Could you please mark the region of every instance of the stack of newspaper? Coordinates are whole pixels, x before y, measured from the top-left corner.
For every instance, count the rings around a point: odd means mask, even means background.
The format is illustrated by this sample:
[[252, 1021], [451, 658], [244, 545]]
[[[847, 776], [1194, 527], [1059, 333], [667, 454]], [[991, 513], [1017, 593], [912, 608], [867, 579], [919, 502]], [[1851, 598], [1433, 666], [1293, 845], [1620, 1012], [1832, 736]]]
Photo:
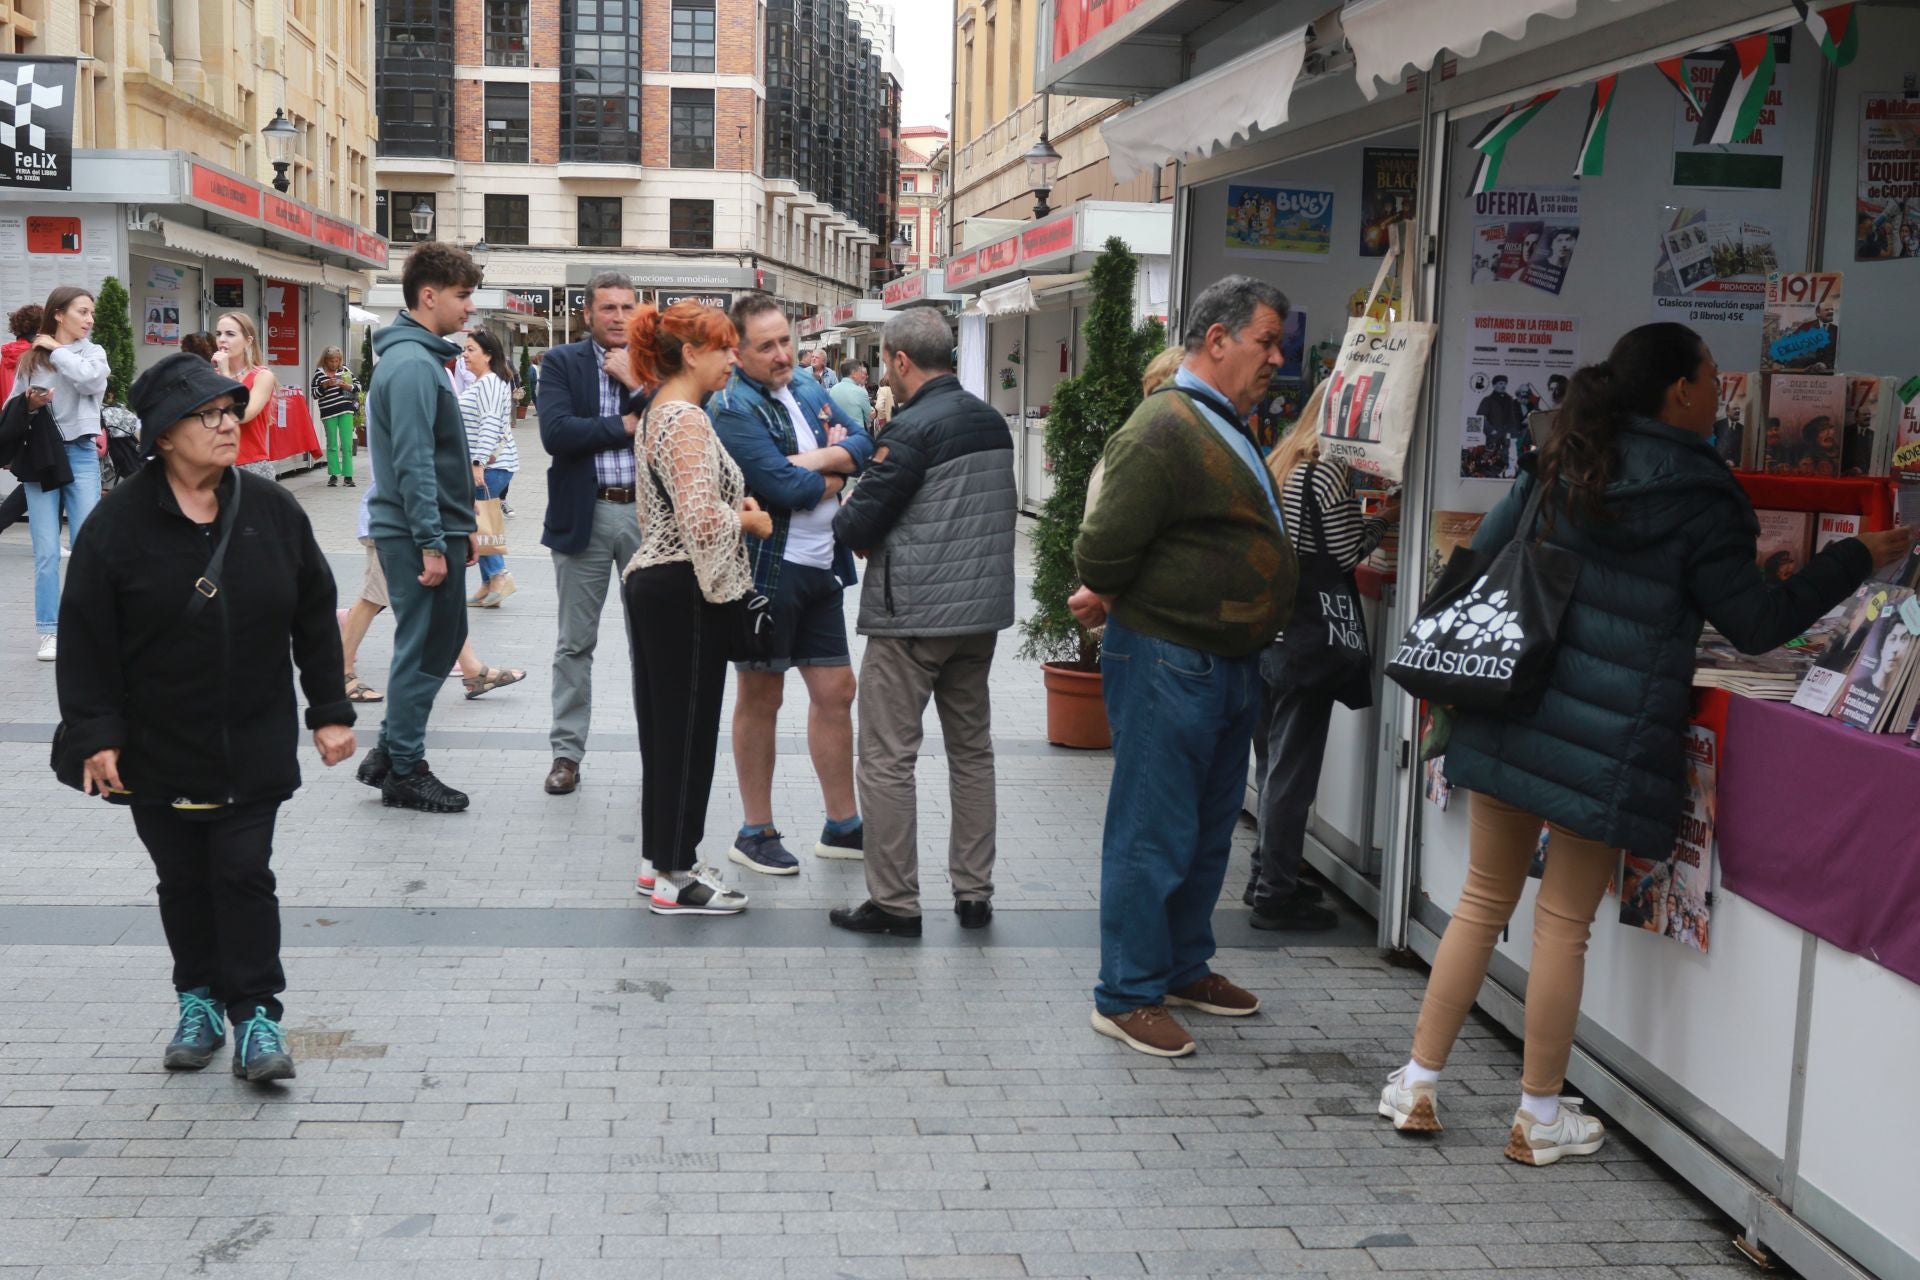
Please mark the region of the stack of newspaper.
[[1715, 629], [1708, 625], [1702, 635], [1696, 655], [1696, 666], [1693, 683], [1696, 687], [1723, 689], [1756, 700], [1791, 701], [1817, 659], [1820, 646], [1807, 644], [1807, 637], [1760, 655], [1742, 654]]

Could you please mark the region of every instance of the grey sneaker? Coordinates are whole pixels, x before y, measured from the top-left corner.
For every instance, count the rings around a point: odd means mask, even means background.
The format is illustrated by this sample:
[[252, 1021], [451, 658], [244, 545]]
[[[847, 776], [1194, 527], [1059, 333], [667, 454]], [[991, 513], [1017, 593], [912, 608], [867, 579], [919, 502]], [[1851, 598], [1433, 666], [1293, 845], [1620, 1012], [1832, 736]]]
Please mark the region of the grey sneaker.
[[202, 987], [178, 993], [180, 1017], [177, 1029], [164, 1054], [163, 1063], [167, 1070], [200, 1070], [207, 1066], [215, 1054], [226, 1042], [224, 1034], [225, 1018], [223, 1005], [211, 999], [209, 988]]
[[763, 833], [751, 836], [737, 835], [728, 855], [731, 861], [762, 874], [781, 876], [798, 875], [799, 862], [783, 844], [781, 834], [776, 830], [769, 829]]
[[1605, 1131], [1600, 1120], [1581, 1114], [1582, 1098], [1564, 1096], [1560, 1101], [1559, 1115], [1552, 1125], [1543, 1125], [1528, 1111], [1519, 1108], [1515, 1113], [1509, 1140], [1504, 1152], [1507, 1158], [1523, 1164], [1542, 1166], [1553, 1164], [1565, 1156], [1581, 1156], [1595, 1154], [1604, 1143]]

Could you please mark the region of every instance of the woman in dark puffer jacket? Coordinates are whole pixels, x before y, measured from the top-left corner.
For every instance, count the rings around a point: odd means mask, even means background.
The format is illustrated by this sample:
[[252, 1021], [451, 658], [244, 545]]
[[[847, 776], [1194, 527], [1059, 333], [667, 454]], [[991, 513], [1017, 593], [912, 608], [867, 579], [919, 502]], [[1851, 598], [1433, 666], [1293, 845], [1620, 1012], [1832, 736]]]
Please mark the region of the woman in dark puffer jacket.
[[1553, 434], [1478, 532], [1475, 548], [1495, 548], [1533, 532], [1515, 528], [1536, 485], [1546, 490], [1538, 532], [1546, 543], [1575, 552], [1583, 562], [1545, 696], [1532, 712], [1460, 714], [1447, 749], [1448, 780], [1472, 793], [1470, 862], [1466, 884], [1433, 966], [1408, 1065], [1389, 1078], [1378, 1107], [1400, 1130], [1438, 1131], [1434, 1085], [1484, 979], [1493, 947], [1517, 904], [1543, 822], [1549, 829], [1549, 854], [1537, 902], [1528, 986], [1522, 1096], [1505, 1154], [1521, 1163], [1540, 1165], [1599, 1150], [1603, 1126], [1559, 1097], [1577, 1020], [1589, 930], [1621, 849], [1662, 858], [1672, 849], [1685, 801], [1683, 741], [1689, 716], [1695, 648], [1706, 620], [1746, 653], [1764, 652], [1790, 640], [1851, 593], [1873, 569], [1905, 556], [1911, 537], [1901, 529], [1835, 542], [1784, 582], [1767, 580], [1756, 563], [1757, 522], [1746, 494], [1713, 448], [1718, 367], [1698, 334], [1681, 324], [1655, 323], [1627, 332], [1603, 363], [1580, 369], [1570, 384]]

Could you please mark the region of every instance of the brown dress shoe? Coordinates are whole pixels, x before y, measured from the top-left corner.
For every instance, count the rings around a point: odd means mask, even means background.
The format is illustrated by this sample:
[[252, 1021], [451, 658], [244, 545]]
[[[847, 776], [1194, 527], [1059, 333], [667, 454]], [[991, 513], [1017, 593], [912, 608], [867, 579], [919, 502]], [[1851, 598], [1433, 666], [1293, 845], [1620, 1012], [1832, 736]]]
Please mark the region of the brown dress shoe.
[[1150, 1005], [1112, 1016], [1104, 1015], [1097, 1008], [1092, 1012], [1091, 1025], [1096, 1032], [1117, 1040], [1142, 1053], [1163, 1057], [1181, 1057], [1195, 1053], [1195, 1041], [1162, 1005]]
[[555, 759], [545, 782], [545, 791], [551, 795], [569, 794], [575, 791], [579, 781], [580, 767], [578, 762], [563, 757]]
[[1190, 1008], [1209, 1014], [1232, 1017], [1247, 1016], [1257, 1012], [1260, 1006], [1259, 998], [1216, 973], [1180, 989], [1169, 991], [1165, 997], [1165, 1003], [1170, 1006]]

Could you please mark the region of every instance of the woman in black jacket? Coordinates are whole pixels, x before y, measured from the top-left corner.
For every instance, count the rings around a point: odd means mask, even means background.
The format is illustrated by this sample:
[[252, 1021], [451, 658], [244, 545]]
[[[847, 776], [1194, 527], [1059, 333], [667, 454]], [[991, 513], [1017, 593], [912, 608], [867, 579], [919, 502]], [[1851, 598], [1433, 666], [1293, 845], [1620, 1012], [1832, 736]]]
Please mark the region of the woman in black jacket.
[[200, 1069], [224, 1043], [224, 1019], [235, 1024], [234, 1074], [257, 1083], [295, 1074], [280, 1026], [284, 980], [271, 842], [278, 807], [300, 784], [291, 658], [298, 660], [315, 746], [328, 767], [346, 760], [354, 751], [353, 710], [345, 694], [333, 580], [304, 512], [285, 488], [234, 468], [245, 388], [194, 356], [176, 353], [136, 380], [129, 399], [143, 424], [141, 453], [158, 457], [102, 501], [74, 548], [61, 607], [57, 680], [63, 729], [55, 749], [55, 767], [82, 789], [131, 806], [135, 828], [156, 864], [162, 921], [172, 954], [181, 1020], [163, 1059], [169, 1069]]
[[[1524, 535], [1576, 553], [1582, 563], [1544, 697], [1532, 712], [1459, 714], [1446, 750], [1447, 778], [1472, 793], [1470, 861], [1466, 884], [1433, 966], [1408, 1065], [1390, 1076], [1378, 1107], [1400, 1130], [1438, 1131], [1434, 1085], [1484, 978], [1494, 945], [1518, 902], [1543, 824], [1549, 831], [1548, 855], [1537, 901], [1528, 987], [1522, 1094], [1505, 1155], [1532, 1166], [1599, 1150], [1603, 1126], [1559, 1096], [1577, 1020], [1589, 930], [1621, 850], [1660, 859], [1672, 852], [1686, 800], [1684, 742], [1696, 648], [1705, 619], [1745, 653], [1762, 653], [1794, 638], [1853, 591], [1873, 569], [1904, 557], [1912, 538], [1902, 529], [1835, 542], [1785, 581], [1770, 581], [1756, 563], [1758, 526], [1750, 501], [1713, 446], [1718, 369], [1699, 335], [1678, 323], [1655, 323], [1627, 332], [1603, 363], [1581, 369], [1572, 379], [1551, 437], [1477, 533], [1475, 549], [1493, 549]], [[1516, 528], [1537, 486], [1546, 493], [1537, 531]]]

